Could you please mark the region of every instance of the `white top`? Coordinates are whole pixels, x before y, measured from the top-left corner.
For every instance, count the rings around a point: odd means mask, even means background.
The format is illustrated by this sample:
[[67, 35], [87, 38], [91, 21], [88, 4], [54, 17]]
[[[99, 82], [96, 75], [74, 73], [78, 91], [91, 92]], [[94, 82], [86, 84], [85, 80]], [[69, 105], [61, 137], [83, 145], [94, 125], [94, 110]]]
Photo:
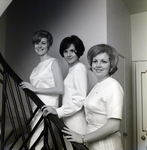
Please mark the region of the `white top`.
[[[39, 63], [33, 70], [30, 76], [30, 83], [37, 88], [50, 88], [55, 86], [55, 83], [52, 70], [51, 68], [53, 61], [57, 60], [55, 58], [51, 58], [46, 60], [45, 60]], [[42, 100], [45, 105], [49, 105], [56, 108], [58, 107], [58, 97], [60, 96], [56, 95], [47, 95], [37, 94], [38, 97]]]
[[84, 111], [83, 109], [84, 101], [87, 95], [88, 87], [88, 81], [87, 70], [85, 66], [85, 65], [80, 62], [70, 68], [69, 69], [68, 75], [66, 77], [64, 81], [64, 92], [62, 101], [63, 105], [59, 108], [56, 109], [58, 114], [59, 118], [64, 118], [64, 123], [71, 129], [79, 133], [84, 133], [85, 131], [84, 125], [85, 127], [86, 125], [86, 123]]
[[[86, 128], [87, 133], [93, 132], [101, 127], [105, 124], [106, 124], [109, 118], [113, 118], [122, 119], [123, 105], [123, 101], [124, 93], [122, 88], [118, 82], [114, 79], [110, 77], [108, 77], [108, 78], [96, 84], [95, 86], [86, 98], [84, 106], [85, 106], [86, 119], [88, 123], [87, 130]], [[122, 150], [121, 137], [119, 132], [116, 133], [109, 137], [104, 140], [98, 141], [99, 142], [94, 142], [89, 144], [88, 147], [91, 150]]]

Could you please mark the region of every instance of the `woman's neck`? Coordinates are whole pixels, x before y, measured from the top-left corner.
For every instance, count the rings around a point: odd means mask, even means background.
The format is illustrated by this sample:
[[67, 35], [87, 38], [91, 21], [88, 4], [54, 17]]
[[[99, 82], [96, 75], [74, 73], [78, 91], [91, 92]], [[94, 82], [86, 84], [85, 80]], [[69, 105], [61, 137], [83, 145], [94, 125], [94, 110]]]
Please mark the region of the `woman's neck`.
[[52, 57], [48, 55], [42, 55], [44, 56], [40, 56], [40, 62], [47, 60], [48, 59]]
[[98, 83], [103, 81], [109, 77], [111, 76], [107, 75], [106, 77], [102, 78], [97, 78], [97, 81]]
[[75, 63], [69, 64], [68, 63], [69, 68], [73, 67], [74, 66], [78, 63], [79, 63], [79, 61], [78, 59]]

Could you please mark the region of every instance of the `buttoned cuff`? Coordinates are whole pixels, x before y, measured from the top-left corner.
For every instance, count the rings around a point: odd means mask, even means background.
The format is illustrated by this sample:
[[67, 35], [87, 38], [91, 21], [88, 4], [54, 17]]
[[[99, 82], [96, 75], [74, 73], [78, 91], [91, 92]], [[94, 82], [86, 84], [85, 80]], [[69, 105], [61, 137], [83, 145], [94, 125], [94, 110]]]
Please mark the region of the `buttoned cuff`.
[[63, 108], [61, 107], [56, 109], [58, 117], [61, 118], [63, 118], [65, 116], [64, 113]]

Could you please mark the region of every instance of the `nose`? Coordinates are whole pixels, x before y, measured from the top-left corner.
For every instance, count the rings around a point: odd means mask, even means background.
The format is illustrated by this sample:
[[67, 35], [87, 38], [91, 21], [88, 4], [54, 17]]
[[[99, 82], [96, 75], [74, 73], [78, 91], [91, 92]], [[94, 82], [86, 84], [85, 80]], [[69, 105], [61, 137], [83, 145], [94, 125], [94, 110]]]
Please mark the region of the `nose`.
[[101, 62], [98, 61], [96, 64], [97, 67], [101, 67]]
[[71, 52], [69, 50], [67, 53], [67, 56], [71, 56]]
[[40, 43], [38, 43], [38, 47], [41, 47], [43, 45]]

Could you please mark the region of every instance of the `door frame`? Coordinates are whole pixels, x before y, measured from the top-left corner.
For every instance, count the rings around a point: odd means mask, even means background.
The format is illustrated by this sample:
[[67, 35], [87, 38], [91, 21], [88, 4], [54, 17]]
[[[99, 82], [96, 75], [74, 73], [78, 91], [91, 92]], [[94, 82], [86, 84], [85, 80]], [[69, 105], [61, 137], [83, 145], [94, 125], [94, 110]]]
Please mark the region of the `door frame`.
[[[133, 150], [138, 150], [139, 145], [138, 144], [139, 138], [141, 138], [139, 132], [141, 131], [137, 131], [140, 129], [138, 129], [140, 125], [138, 123], [138, 119], [140, 116], [139, 112], [138, 111], [138, 81], [139, 83], [138, 78], [138, 70], [136, 70], [140, 68], [138, 67], [137, 69], [138, 63], [142, 62], [146, 62], [147, 64], [147, 61], [143, 60], [145, 61], [134, 61], [132, 65], [132, 75], [133, 83], [132, 81], [133, 85], [132, 83], [133, 95], [133, 143], [134, 147]], [[139, 105], [141, 103], [140, 101]]]
[[[122, 68], [123, 67], [123, 73], [121, 74], [123, 77], [122, 85], [121, 85], [123, 89], [124, 93], [123, 109], [123, 116], [121, 124], [121, 126], [120, 130], [122, 139], [123, 148], [124, 150], [128, 149], [126, 147], [126, 142], [128, 134], [127, 129], [126, 123], [127, 119], [127, 115], [126, 110], [127, 107], [126, 106], [127, 101], [126, 100], [126, 60], [124, 56], [119, 53], [119, 60], [118, 67], [118, 71], [122, 70]], [[122, 66], [121, 65], [119, 69], [119, 67], [120, 63], [120, 59], [122, 59], [122, 62], [123, 66]], [[116, 80], [121, 84], [121, 82], [117, 78], [116, 76]], [[116, 73], [117, 75], [117, 71], [114, 75], [111, 76], [115, 78], [115, 74], [117, 77]]]

